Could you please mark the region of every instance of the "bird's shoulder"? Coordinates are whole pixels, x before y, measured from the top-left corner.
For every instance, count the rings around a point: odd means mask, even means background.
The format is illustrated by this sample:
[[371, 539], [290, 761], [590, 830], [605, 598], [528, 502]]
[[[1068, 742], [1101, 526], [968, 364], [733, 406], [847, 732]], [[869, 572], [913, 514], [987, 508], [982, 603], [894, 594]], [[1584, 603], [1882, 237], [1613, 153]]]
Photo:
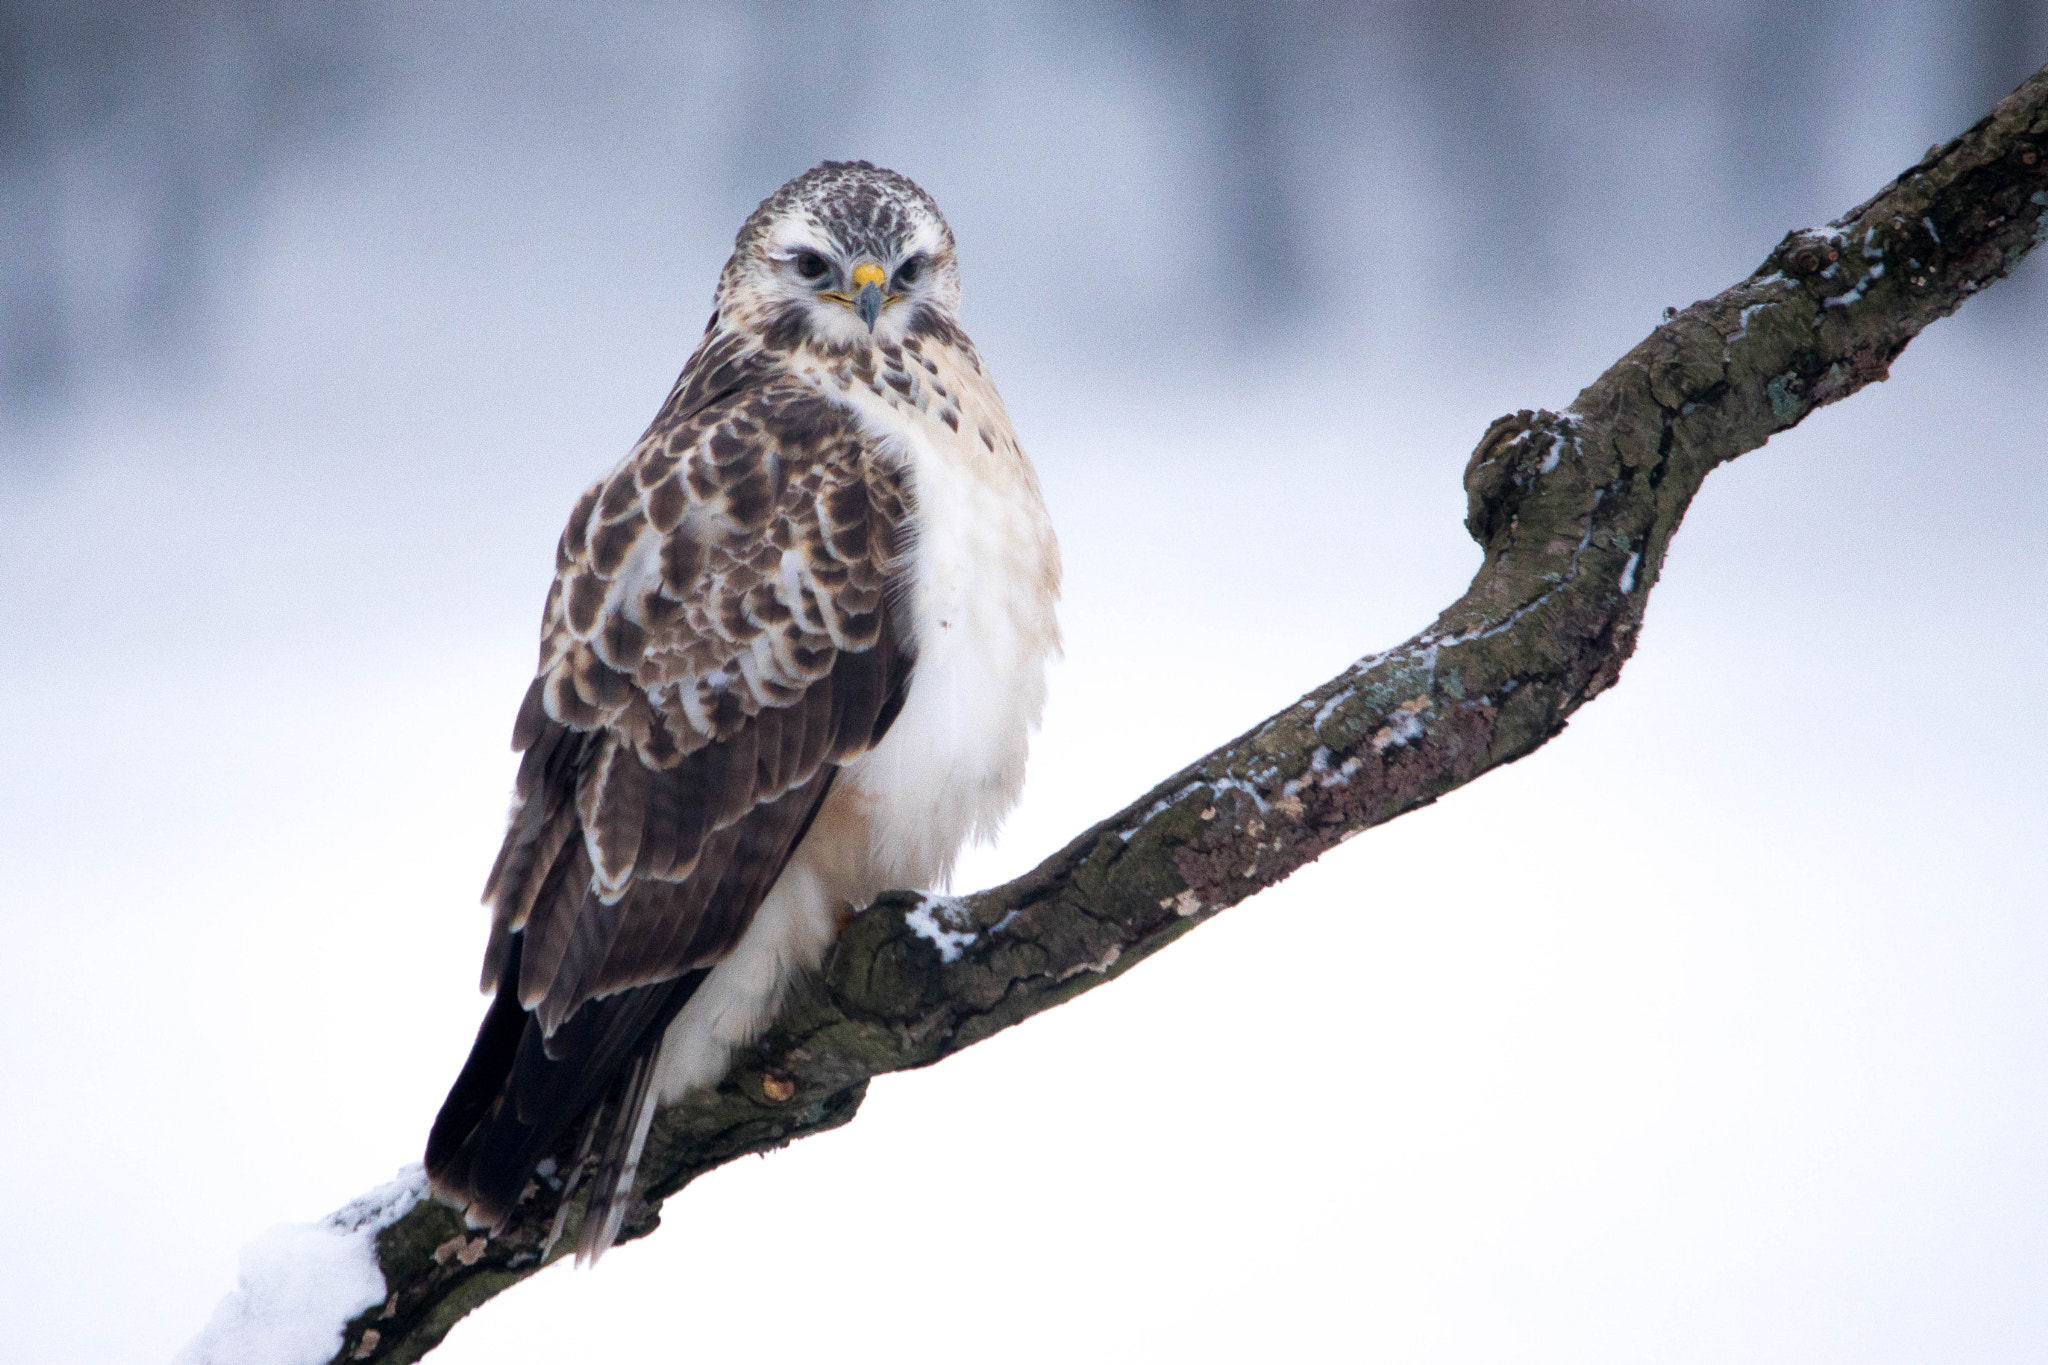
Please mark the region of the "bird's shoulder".
[[555, 577], [544, 609], [540, 665], [528, 708], [574, 730], [606, 729], [627, 738], [645, 762], [661, 768], [730, 732], [765, 707], [789, 706], [832, 669], [839, 653], [871, 650], [885, 626], [889, 580], [902, 557], [908, 492], [903, 470], [813, 377], [741, 348], [721, 348], [708, 338], [653, 424], [624, 460], [580, 497], [558, 544]]

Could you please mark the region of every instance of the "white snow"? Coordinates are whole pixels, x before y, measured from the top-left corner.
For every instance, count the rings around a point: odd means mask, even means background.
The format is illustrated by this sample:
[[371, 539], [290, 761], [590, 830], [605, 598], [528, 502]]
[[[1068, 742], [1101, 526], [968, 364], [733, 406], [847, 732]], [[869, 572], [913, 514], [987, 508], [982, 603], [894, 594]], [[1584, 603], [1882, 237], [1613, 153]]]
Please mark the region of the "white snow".
[[1142, 814], [1136, 824], [1118, 832], [1118, 837], [1127, 843], [1148, 823], [1192, 792], [1205, 784], [1197, 782], [1187, 784], [1169, 796], [1158, 800]]
[[1636, 572], [1640, 559], [1640, 553], [1632, 553], [1627, 560], [1619, 582], [1619, 591], [1625, 595], [1632, 591], [1635, 583]]
[[938, 949], [942, 962], [951, 963], [959, 959], [965, 946], [973, 943], [979, 935], [974, 931], [949, 929], [947, 922], [962, 925], [970, 922], [965, 908], [956, 898], [929, 894], [922, 896], [917, 907], [906, 913], [905, 923], [920, 937], [932, 942]]
[[1318, 709], [1311, 723], [1311, 728], [1319, 731], [1338, 707], [1355, 695], [1355, 688], [1346, 688], [1333, 696]]
[[1383, 754], [1388, 748], [1401, 747], [1423, 736], [1426, 732], [1425, 724], [1412, 712], [1398, 709], [1388, 718], [1388, 723], [1370, 739], [1370, 746], [1376, 754]]
[[1727, 344], [1731, 345], [1745, 337], [1751, 320], [1756, 313], [1771, 305], [1767, 303], [1758, 303], [1745, 306], [1740, 312], [1737, 331], [1727, 337]]
[[1333, 771], [1330, 767], [1331, 752], [1327, 746], [1319, 746], [1312, 752], [1309, 770], [1301, 776], [1288, 781], [1282, 789], [1283, 799], [1296, 797], [1311, 782], [1324, 789], [1336, 786], [1348, 786], [1352, 777], [1363, 765], [1357, 757], [1347, 758], [1340, 767]]
[[406, 1214], [425, 1193], [426, 1181], [422, 1166], [402, 1168], [397, 1178], [316, 1223], [278, 1226], [260, 1236], [240, 1252], [238, 1288], [221, 1301], [205, 1328], [174, 1357], [174, 1365], [322, 1365], [340, 1350], [344, 1326], [355, 1316], [386, 1298], [386, 1285], [376, 1259], [376, 1234]]
[[1883, 276], [1885, 272], [1884, 264], [1880, 261], [1876, 264], [1850, 289], [1844, 293], [1824, 300], [1824, 307], [1850, 306], [1859, 301], [1864, 295], [1871, 283]]
[[1216, 791], [1237, 790], [1250, 797], [1259, 815], [1263, 817], [1269, 812], [1269, 805], [1259, 788], [1246, 780], [1233, 776], [1225, 776], [1208, 784]]

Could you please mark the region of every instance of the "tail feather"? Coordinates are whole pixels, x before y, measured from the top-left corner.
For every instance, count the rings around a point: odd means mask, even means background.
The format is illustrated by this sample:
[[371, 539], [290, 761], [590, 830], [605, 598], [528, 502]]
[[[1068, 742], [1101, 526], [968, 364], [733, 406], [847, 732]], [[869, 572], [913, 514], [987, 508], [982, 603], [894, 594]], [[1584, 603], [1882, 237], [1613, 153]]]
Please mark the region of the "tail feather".
[[510, 1075], [529, 1019], [516, 994], [521, 935], [512, 936], [508, 971], [501, 975], [497, 989], [466, 1062], [433, 1123], [425, 1155], [425, 1165], [437, 1194], [450, 1195], [474, 1184], [470, 1138], [489, 1113], [498, 1107], [506, 1078]]
[[584, 1164], [568, 1151], [577, 1122], [587, 1117], [600, 1126], [593, 1145], [602, 1153], [637, 1151], [630, 1138], [645, 1104], [655, 1056], [667, 1026], [709, 972], [702, 970], [586, 1003], [549, 1039], [516, 998], [518, 938], [515, 934], [511, 960], [469, 1060], [436, 1121], [428, 1144], [427, 1167], [433, 1191], [442, 1201], [463, 1210], [472, 1225], [502, 1231], [539, 1163], [553, 1156], [574, 1174]]
[[575, 1157], [564, 1173], [564, 1183], [556, 1215], [549, 1233], [542, 1246], [540, 1254], [543, 1263], [548, 1260], [563, 1234], [570, 1212], [575, 1206], [575, 1198], [579, 1185], [591, 1165], [591, 1152], [604, 1117], [604, 1112], [601, 1106], [592, 1111], [584, 1127], [584, 1134]]
[[619, 1107], [614, 1111], [602, 1155], [593, 1173], [585, 1216], [578, 1238], [576, 1254], [577, 1265], [594, 1265], [616, 1240], [631, 1202], [637, 1169], [657, 1104], [652, 1085], [657, 1054], [649, 1051], [635, 1060], [621, 1090]]

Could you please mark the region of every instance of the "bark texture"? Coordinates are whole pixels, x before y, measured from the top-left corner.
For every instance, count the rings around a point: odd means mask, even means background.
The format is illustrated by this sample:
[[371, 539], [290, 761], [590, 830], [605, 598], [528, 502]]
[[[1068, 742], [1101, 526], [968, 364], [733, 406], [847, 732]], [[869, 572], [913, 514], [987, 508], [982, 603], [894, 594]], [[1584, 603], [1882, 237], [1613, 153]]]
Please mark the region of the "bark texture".
[[[1708, 472], [1879, 379], [1912, 338], [2048, 241], [2048, 68], [2043, 68], [1972, 128], [1825, 228], [1790, 232], [1749, 279], [1674, 314], [1560, 412], [1522, 411], [1493, 423], [1466, 468], [1467, 526], [1486, 554], [1470, 588], [1421, 635], [1359, 662], [1239, 738], [1196, 761], [1017, 881], [954, 901], [893, 892], [851, 922], [821, 976], [794, 994], [769, 1036], [738, 1059], [722, 1087], [661, 1114], [642, 1165], [643, 1186], [622, 1240], [653, 1230], [661, 1201], [712, 1167], [851, 1120], [873, 1075], [927, 1065], [1102, 983], [1347, 839], [1535, 750], [1620, 676], [1677, 524]], [[426, 1353], [470, 1309], [539, 1269], [560, 1191], [537, 1181], [504, 1236], [468, 1235], [450, 1211], [422, 1203], [377, 1237], [389, 1298], [348, 1325], [338, 1361], [408, 1362]], [[549, 1261], [575, 1243], [575, 1209]]]

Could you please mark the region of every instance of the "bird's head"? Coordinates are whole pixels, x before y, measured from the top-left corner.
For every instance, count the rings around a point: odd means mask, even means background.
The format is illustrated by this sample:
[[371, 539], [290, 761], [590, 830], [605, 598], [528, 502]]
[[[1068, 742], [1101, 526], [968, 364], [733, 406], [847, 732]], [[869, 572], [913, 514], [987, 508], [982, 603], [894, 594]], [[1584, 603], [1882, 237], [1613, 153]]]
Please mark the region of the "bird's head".
[[862, 162], [827, 162], [789, 181], [758, 207], [741, 229], [717, 288], [718, 317], [727, 325], [757, 331], [771, 349], [784, 350], [808, 343], [832, 351], [950, 330], [960, 296], [952, 234], [932, 197], [903, 175]]

